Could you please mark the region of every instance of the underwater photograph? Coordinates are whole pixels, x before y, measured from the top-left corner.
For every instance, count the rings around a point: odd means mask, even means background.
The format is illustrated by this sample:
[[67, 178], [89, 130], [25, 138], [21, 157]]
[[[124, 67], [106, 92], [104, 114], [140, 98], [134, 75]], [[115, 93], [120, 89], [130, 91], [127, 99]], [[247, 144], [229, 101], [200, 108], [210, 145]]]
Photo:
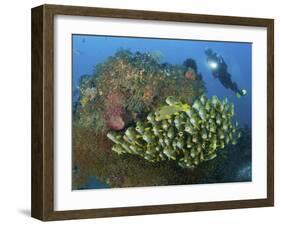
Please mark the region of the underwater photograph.
[[252, 182], [252, 174], [252, 43], [199, 40], [129, 37], [73, 34], [72, 39], [72, 190], [157, 186], [206, 184], [219, 183]]

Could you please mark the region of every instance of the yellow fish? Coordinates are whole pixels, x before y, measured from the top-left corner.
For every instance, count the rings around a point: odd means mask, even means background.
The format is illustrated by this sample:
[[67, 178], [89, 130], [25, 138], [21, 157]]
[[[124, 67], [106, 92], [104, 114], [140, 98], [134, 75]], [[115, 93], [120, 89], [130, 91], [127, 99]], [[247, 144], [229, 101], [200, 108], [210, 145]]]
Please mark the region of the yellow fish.
[[178, 102], [175, 104], [167, 105], [163, 106], [157, 111], [155, 113], [155, 119], [156, 121], [160, 121], [165, 119], [169, 119], [173, 116], [171, 115], [177, 115], [180, 113], [178, 112], [186, 111], [191, 107], [187, 104], [184, 104], [180, 102]]

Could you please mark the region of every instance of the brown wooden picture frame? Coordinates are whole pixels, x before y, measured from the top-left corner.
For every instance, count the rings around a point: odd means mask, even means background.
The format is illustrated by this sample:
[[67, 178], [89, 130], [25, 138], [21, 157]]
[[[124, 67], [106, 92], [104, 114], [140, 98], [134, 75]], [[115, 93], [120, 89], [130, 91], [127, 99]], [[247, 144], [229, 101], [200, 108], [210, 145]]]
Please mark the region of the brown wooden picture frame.
[[[274, 19], [269, 19], [238, 17], [175, 13], [102, 8], [50, 5], [43, 5], [32, 9], [32, 192], [31, 212], [33, 217], [44, 221], [55, 220], [90, 218], [122, 216], [135, 215], [169, 213], [195, 211], [227, 209], [274, 206]], [[54, 211], [54, 142], [53, 138], [54, 128], [54, 105], [53, 101], [54, 97], [54, 39], [54, 15], [87, 16], [149, 20], [203, 23], [212, 24], [235, 25], [246, 26], [265, 27], [267, 30], [267, 198], [263, 199], [255, 199], [232, 201], [205, 202], [203, 203], [184, 203], [163, 205], [93, 209], [82, 210]]]

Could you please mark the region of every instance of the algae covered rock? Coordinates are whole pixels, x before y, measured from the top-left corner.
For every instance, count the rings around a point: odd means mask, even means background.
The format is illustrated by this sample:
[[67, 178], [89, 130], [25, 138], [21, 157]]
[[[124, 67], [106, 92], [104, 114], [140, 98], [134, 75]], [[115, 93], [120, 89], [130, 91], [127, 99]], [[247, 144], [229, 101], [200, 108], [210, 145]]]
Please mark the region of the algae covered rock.
[[229, 144], [235, 145], [242, 134], [238, 130], [238, 123], [233, 124], [234, 109], [234, 105], [226, 99], [221, 101], [215, 96], [209, 99], [202, 95], [191, 106], [178, 100], [172, 96], [166, 97], [166, 104], [155, 111], [148, 114], [145, 120], [138, 120], [135, 125], [128, 128], [123, 132], [117, 132], [111, 131], [106, 136], [115, 143], [111, 149], [118, 154], [130, 154], [137, 155], [151, 162], [157, 162], [169, 160], [176, 161], [179, 166], [183, 168], [193, 168], [197, 166], [202, 162], [205, 162], [216, 158], [218, 151]]
[[[181, 64], [183, 65], [164, 63], [160, 61], [159, 54], [155, 54], [148, 52], [132, 52], [128, 50], [119, 50], [114, 55], [109, 57], [95, 67], [95, 71], [92, 75], [82, 76], [80, 80], [78, 89], [79, 91], [77, 103], [75, 109], [75, 120], [81, 127], [94, 129], [95, 131], [104, 133], [113, 130], [118, 131], [123, 129], [140, 118], [159, 107], [164, 102], [166, 97], [170, 96], [174, 96], [190, 104], [197, 98], [205, 92], [204, 82], [198, 74], [197, 70], [191, 70], [189, 65]], [[192, 79], [187, 78], [185, 75], [187, 70], [192, 71]], [[193, 68], [197, 64], [193, 62]]]

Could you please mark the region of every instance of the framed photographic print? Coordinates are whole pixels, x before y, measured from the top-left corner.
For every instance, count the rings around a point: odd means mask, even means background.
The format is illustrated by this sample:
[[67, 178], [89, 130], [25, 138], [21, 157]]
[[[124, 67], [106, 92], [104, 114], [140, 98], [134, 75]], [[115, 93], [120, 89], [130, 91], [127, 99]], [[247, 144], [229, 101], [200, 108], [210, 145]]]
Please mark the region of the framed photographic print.
[[225, 209], [273, 206], [274, 202], [274, 53], [274, 23], [273, 19], [250, 18], [114, 9], [51, 5], [43, 5], [32, 9], [32, 216], [45, 221], [54, 220], [120, 216]]

